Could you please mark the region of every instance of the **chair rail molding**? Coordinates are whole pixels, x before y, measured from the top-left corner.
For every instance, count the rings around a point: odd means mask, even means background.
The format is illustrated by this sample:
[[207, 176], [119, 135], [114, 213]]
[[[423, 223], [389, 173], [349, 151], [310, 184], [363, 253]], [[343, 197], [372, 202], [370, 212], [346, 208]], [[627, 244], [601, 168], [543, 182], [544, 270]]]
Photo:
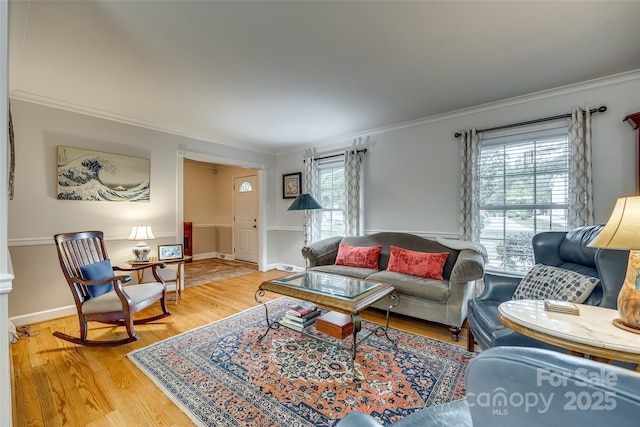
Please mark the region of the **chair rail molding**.
[[[53, 237], [26, 237], [24, 238], [14, 238], [8, 240], [8, 247], [19, 246], [51, 245], [55, 244], [54, 243]], [[154, 234], [157, 239], [164, 238], [173, 238], [177, 239], [178, 233], [177, 231], [173, 231], [157, 232], [156, 233], [154, 229]], [[122, 235], [120, 236], [105, 236], [104, 241], [113, 241], [128, 240], [128, 235]]]

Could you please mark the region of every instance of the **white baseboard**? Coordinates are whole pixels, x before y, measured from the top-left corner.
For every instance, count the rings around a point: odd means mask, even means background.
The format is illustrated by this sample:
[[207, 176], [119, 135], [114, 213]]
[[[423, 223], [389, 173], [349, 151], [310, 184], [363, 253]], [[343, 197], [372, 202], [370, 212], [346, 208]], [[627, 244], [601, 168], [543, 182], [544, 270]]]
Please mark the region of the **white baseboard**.
[[[16, 316], [9, 319], [17, 326], [21, 326], [55, 319], [70, 316], [77, 316], [77, 311], [75, 305], [71, 306], [61, 307], [53, 309]], [[276, 264], [270, 264], [267, 269], [275, 269], [288, 272], [295, 273], [304, 271], [304, 268], [285, 264], [278, 263]], [[210, 256], [213, 254], [206, 254], [206, 257], [201, 254], [196, 257], [194, 255], [194, 259], [217, 258], [224, 258], [219, 256]], [[175, 285], [168, 284], [167, 289], [171, 291], [175, 289]], [[231, 255], [222, 254], [225, 255], [224, 259], [232, 259]], [[217, 255], [221, 254], [215, 253]]]
[[217, 253], [215, 252], [211, 253], [205, 253], [201, 254], [193, 255], [192, 259], [195, 261], [195, 260], [199, 260], [212, 258], [216, 258]]
[[61, 307], [58, 308], [22, 315], [10, 318], [11, 321], [17, 326], [26, 325], [55, 319], [70, 316], [77, 316], [77, 311], [75, 305], [71, 306]]
[[233, 255], [216, 252], [211, 252], [209, 253], [205, 253], [194, 255], [192, 259], [195, 260], [199, 260], [213, 258], [217, 258], [230, 260], [234, 260], [235, 258]]

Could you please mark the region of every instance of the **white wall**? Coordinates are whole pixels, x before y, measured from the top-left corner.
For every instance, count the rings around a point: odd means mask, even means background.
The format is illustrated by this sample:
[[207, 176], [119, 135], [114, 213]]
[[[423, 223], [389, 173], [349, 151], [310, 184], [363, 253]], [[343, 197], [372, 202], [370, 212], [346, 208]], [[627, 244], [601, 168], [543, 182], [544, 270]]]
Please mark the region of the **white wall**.
[[[56, 260], [51, 238], [56, 232], [95, 228], [105, 231], [117, 256], [127, 260], [130, 243], [125, 240], [132, 225], [141, 222], [152, 225], [159, 244], [176, 240], [176, 151], [180, 149], [214, 158], [237, 159], [240, 164], [264, 164], [267, 238], [266, 246], [266, 264], [304, 266], [300, 251], [302, 240], [302, 213], [286, 211], [292, 200], [282, 198], [282, 174], [303, 171], [303, 150], [273, 155], [250, 152], [57, 109], [14, 100], [12, 106], [16, 128], [18, 162], [16, 180], [16, 199], [9, 203], [9, 242], [15, 269], [14, 291], [10, 295], [9, 316], [28, 316], [40, 312], [50, 316], [67, 303], [54, 298], [68, 295]], [[404, 231], [427, 235], [457, 235], [459, 211], [459, 169], [460, 141], [453, 136], [456, 131], [472, 127], [483, 128], [565, 113], [575, 106], [607, 106], [609, 111], [593, 116], [594, 195], [596, 222], [605, 222], [617, 197], [636, 193], [636, 136], [632, 128], [621, 120], [627, 115], [640, 110], [640, 71], [549, 91], [359, 135], [369, 138], [370, 145], [365, 159], [365, 232]], [[151, 158], [151, 202], [147, 204], [130, 204], [59, 201], [55, 199], [55, 148], [59, 144]], [[350, 146], [353, 136], [327, 141], [331, 148]], [[33, 269], [34, 259], [41, 268]]]
[[[454, 132], [473, 127], [480, 129], [567, 113], [575, 106], [595, 108], [605, 104], [609, 110], [592, 116], [594, 196], [596, 222], [605, 223], [617, 198], [636, 193], [636, 133], [622, 118], [640, 110], [640, 72], [635, 72], [509, 100], [361, 135], [369, 138], [372, 145], [365, 156], [365, 230], [367, 234], [379, 231], [402, 231], [428, 235], [459, 235], [460, 140], [454, 137]], [[278, 263], [304, 266], [298, 249], [302, 244], [302, 215], [298, 212], [286, 212], [290, 201], [282, 199], [279, 189], [277, 204], [277, 227], [279, 231]], [[303, 150], [278, 155], [277, 170], [279, 175], [302, 170]], [[331, 141], [335, 145], [350, 146], [353, 138]]]
[[[74, 304], [59, 267], [52, 237], [55, 233], [95, 229], [104, 231], [112, 261], [121, 264], [132, 256], [129, 249], [133, 245], [126, 239], [133, 225], [140, 224], [151, 225], [157, 238], [149, 246], [177, 242], [177, 178], [178, 150], [201, 153], [227, 159], [264, 165], [267, 195], [272, 200], [275, 196], [275, 156], [242, 150], [156, 131], [100, 118], [12, 99], [11, 104], [15, 129], [17, 164], [15, 182], [15, 197], [8, 205], [8, 238], [15, 271], [14, 291], [9, 298], [9, 317], [25, 316], [29, 319], [39, 318], [30, 315], [37, 313], [50, 317], [63, 312], [58, 309]], [[150, 159], [151, 171], [151, 199], [149, 203], [135, 203], [64, 201], [56, 200], [56, 151], [58, 144]], [[274, 220], [267, 214], [267, 223]]]

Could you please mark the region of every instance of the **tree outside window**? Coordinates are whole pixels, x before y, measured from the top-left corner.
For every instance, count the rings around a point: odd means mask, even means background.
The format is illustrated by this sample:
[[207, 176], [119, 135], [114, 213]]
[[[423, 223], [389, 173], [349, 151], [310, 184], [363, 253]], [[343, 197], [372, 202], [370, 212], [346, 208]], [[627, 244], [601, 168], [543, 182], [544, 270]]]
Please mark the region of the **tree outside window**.
[[522, 138], [519, 142], [484, 146], [481, 151], [480, 172], [480, 241], [487, 248], [490, 259], [487, 266], [490, 269], [514, 272], [527, 272], [534, 264], [531, 240], [534, 234], [546, 230], [566, 230], [568, 214], [568, 171], [569, 153], [568, 138], [564, 135], [539, 140]]
[[321, 215], [320, 224], [320, 239], [323, 239], [336, 236], [343, 236], [345, 232], [344, 221], [344, 212], [345, 206], [344, 193], [345, 185], [344, 162], [333, 162], [329, 164], [319, 165], [318, 172], [318, 178], [319, 182], [317, 199], [324, 209], [318, 213]]

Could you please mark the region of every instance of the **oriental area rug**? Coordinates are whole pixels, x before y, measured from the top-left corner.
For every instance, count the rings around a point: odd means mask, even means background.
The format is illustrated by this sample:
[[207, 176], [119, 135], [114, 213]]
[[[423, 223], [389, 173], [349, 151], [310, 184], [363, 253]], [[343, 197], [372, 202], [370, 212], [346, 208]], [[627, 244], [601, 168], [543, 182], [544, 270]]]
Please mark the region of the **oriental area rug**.
[[[261, 305], [232, 316], [129, 353], [127, 357], [135, 364], [199, 426], [300, 426], [333, 426], [348, 413], [357, 410], [369, 413], [385, 425], [392, 423], [423, 407], [441, 404], [464, 397], [463, 377], [465, 367], [474, 355], [461, 347], [391, 328], [388, 334], [397, 341], [397, 348], [383, 336], [374, 335], [358, 346], [356, 359], [352, 367], [350, 352], [325, 342], [310, 338], [285, 327], [274, 329], [259, 343], [257, 338], [266, 331], [265, 309]], [[270, 318], [279, 320], [295, 301], [287, 297], [268, 303]], [[363, 330], [374, 330], [376, 325], [363, 321]], [[350, 337], [343, 342], [349, 346]]]
[[185, 288], [210, 283], [254, 273], [258, 271], [257, 265], [245, 262], [216, 258], [209, 258], [205, 259], [197, 260], [185, 263], [184, 269], [185, 277]]

